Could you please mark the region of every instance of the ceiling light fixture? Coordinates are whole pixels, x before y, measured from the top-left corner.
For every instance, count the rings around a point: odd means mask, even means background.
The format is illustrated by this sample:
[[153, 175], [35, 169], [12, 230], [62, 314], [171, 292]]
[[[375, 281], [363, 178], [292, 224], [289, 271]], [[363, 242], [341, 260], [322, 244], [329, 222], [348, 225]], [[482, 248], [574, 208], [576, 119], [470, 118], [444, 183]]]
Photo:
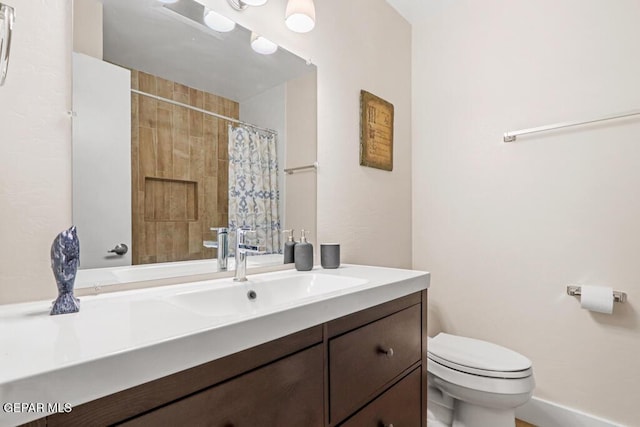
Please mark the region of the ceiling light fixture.
[[242, 2], [250, 6], [259, 6], [263, 5], [268, 1], [266, 0], [242, 0]]
[[287, 27], [294, 32], [303, 33], [311, 31], [315, 25], [315, 8], [313, 0], [288, 0], [285, 15], [285, 22]]
[[276, 52], [278, 48], [278, 45], [269, 40], [264, 37], [252, 32], [251, 35], [251, 42], [250, 42], [252, 49], [256, 52], [261, 54], [266, 55], [272, 54]]
[[239, 11], [245, 10], [248, 6], [260, 6], [264, 5], [267, 1], [268, 0], [227, 0], [227, 1], [232, 8]]
[[[300, 33], [306, 33], [312, 30], [315, 26], [316, 17], [314, 0], [288, 0], [285, 12], [285, 22], [287, 27], [292, 31]], [[227, 0], [228, 4], [234, 9], [238, 11], [242, 11], [246, 9], [250, 6], [260, 6], [265, 4], [268, 0]]]
[[219, 32], [230, 32], [235, 28], [236, 24], [234, 21], [212, 10], [205, 7], [204, 10], [203, 20], [206, 25], [213, 30]]

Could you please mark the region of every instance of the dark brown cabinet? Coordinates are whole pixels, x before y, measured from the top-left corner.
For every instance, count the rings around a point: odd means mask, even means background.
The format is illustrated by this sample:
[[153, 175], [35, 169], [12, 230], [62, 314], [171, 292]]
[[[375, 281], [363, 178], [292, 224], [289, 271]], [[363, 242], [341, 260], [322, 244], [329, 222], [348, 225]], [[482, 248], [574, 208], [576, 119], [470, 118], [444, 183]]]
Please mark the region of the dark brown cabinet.
[[53, 415], [41, 420], [39, 425], [72, 427], [113, 425], [134, 426], [166, 426], [263, 427], [375, 427], [391, 425], [395, 427], [426, 427], [426, 290], [364, 310], [340, 318], [211, 362], [75, 407], [71, 413]]
[[329, 341], [330, 420], [340, 420], [371, 399], [379, 389], [416, 363], [420, 361], [421, 351], [421, 314], [420, 305], [415, 305], [350, 332]]
[[378, 427], [383, 426], [404, 427], [421, 426], [421, 384], [420, 369], [417, 368], [396, 384], [340, 426], [343, 427]]
[[290, 427], [323, 427], [323, 383], [322, 366], [323, 354], [321, 344], [308, 349], [297, 353], [253, 371], [134, 419], [121, 425], [129, 427], [163, 426], [172, 427], [182, 425], [226, 427], [252, 427], [260, 425]]

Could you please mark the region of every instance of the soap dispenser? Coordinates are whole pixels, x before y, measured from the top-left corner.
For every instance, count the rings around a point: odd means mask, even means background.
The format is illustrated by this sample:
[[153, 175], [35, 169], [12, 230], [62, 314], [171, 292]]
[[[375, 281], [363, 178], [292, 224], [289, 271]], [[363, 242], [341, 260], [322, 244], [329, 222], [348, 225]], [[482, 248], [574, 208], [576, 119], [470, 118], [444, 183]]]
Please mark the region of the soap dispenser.
[[294, 257], [296, 270], [301, 271], [310, 271], [313, 267], [313, 245], [307, 241], [306, 235], [306, 231], [303, 229], [301, 232], [301, 238], [300, 242], [295, 245], [294, 250]]
[[294, 249], [297, 244], [294, 240], [293, 236], [294, 230], [290, 229], [291, 230], [283, 230], [284, 233], [289, 233], [287, 240], [284, 245], [284, 264], [294, 263], [295, 258]]

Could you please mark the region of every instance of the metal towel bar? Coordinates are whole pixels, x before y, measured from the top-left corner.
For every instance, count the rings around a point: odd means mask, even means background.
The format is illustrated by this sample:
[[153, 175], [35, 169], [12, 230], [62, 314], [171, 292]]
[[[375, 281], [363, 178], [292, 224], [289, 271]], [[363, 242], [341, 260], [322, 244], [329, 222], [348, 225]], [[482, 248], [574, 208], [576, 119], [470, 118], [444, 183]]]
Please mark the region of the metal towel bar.
[[504, 133], [503, 141], [506, 143], [516, 141], [517, 136], [528, 134], [575, 126], [594, 123], [609, 120], [628, 117], [638, 115], [640, 115], [640, 109], [627, 112], [612, 114], [599, 118], [581, 121], [566, 122], [549, 125], [526, 129], [515, 131], [511, 131]]
[[313, 164], [291, 168], [286, 168], [283, 170], [285, 173], [290, 175], [297, 171], [312, 169], [316, 170], [318, 166], [318, 162], [314, 162]]

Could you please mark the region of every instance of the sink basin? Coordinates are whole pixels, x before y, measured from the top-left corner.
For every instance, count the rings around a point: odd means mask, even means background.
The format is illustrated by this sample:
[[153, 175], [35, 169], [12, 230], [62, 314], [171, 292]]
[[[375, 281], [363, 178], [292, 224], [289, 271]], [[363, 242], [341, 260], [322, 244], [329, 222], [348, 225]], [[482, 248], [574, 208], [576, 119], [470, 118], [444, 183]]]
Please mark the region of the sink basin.
[[368, 280], [360, 278], [327, 274], [297, 274], [291, 276], [272, 278], [251, 279], [242, 283], [230, 283], [225, 286], [208, 289], [191, 290], [166, 297], [168, 302], [202, 315], [220, 317], [254, 314], [321, 296], [336, 292], [342, 292], [351, 288], [366, 284]]

